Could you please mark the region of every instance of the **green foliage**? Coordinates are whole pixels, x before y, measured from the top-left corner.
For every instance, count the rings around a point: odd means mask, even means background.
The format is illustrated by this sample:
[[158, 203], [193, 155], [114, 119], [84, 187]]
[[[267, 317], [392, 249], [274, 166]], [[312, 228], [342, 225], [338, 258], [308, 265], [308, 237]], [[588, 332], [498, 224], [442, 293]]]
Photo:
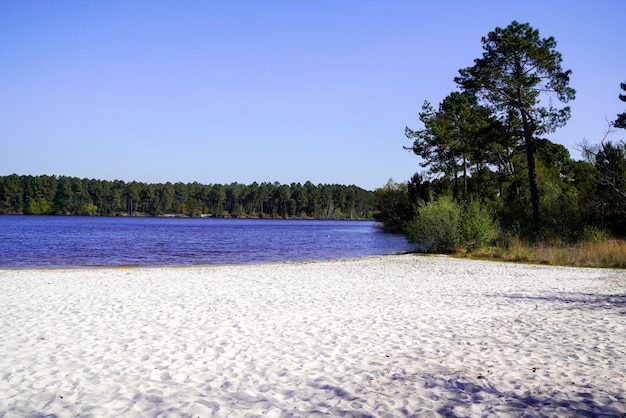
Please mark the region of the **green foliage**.
[[[447, 252], [456, 245], [470, 249], [486, 245], [495, 235], [495, 224], [500, 228], [499, 245], [506, 246], [519, 240], [530, 242], [540, 240], [566, 244], [589, 238], [590, 231], [607, 231], [615, 236], [626, 236], [626, 142], [612, 143], [605, 138], [597, 145], [581, 144], [585, 161], [572, 161], [567, 148], [541, 137], [564, 125], [570, 116], [570, 109], [566, 104], [576, 96], [569, 84], [571, 71], [562, 69], [562, 59], [553, 37], [543, 38], [529, 24], [514, 22], [504, 28], [497, 28], [482, 39], [483, 53], [471, 67], [461, 69], [455, 81], [463, 90], [447, 95], [437, 108], [425, 101], [419, 116], [423, 129], [405, 129], [405, 135], [412, 140], [412, 147], [403, 147], [421, 157], [420, 165], [429, 168], [429, 181], [418, 175], [409, 181], [408, 200], [411, 210], [403, 209], [401, 220], [406, 220], [409, 213], [415, 215], [406, 228], [407, 235], [415, 242], [432, 242], [434, 250], [445, 247]], [[459, 242], [441, 236], [454, 236], [452, 201], [471, 200], [460, 212]], [[626, 128], [626, 113], [622, 113], [608, 128]], [[620, 101], [626, 102], [626, 83], [621, 83]], [[601, 235], [593, 233], [594, 241]]]
[[459, 219], [459, 227], [461, 239], [461, 246], [466, 249], [473, 250], [480, 248], [484, 248], [494, 242], [498, 235], [498, 229], [497, 224], [488, 209], [487, 209], [476, 200], [472, 200], [464, 206]]
[[385, 230], [391, 232], [402, 232], [413, 216], [413, 211], [409, 199], [408, 186], [404, 183], [396, 183], [391, 178], [383, 188], [379, 188], [374, 191], [374, 206], [377, 210], [374, 214], [374, 219], [382, 224]]
[[609, 141], [603, 141], [597, 145], [582, 144], [582, 151], [588, 162], [593, 165], [592, 180], [587, 195], [592, 202], [591, 206], [594, 210], [594, 217], [599, 226], [609, 229], [616, 235], [626, 235], [626, 142], [613, 143]]
[[[535, 140], [537, 136], [552, 132], [566, 123], [570, 115], [570, 108], [566, 106], [560, 109], [553, 106], [554, 98], [564, 103], [575, 98], [575, 90], [568, 86], [571, 70], [564, 71], [561, 67], [562, 58], [560, 53], [555, 50], [556, 42], [553, 37], [541, 38], [539, 32], [526, 23], [522, 24], [515, 21], [505, 28], [497, 28], [482, 39], [484, 53], [482, 58], [476, 59], [474, 66], [459, 70], [459, 76], [455, 78], [456, 82], [467, 91], [476, 95], [489, 106], [494, 114], [509, 127], [510, 134], [518, 140], [526, 154], [526, 166], [534, 224], [537, 228], [540, 218], [540, 202], [538, 181], [535, 169]], [[541, 100], [542, 94], [550, 98], [545, 101]], [[549, 107], [543, 106], [547, 102]]]
[[607, 242], [609, 238], [609, 234], [604, 230], [600, 228], [593, 226], [588, 226], [583, 229], [580, 239], [581, 243], [588, 243], [590, 244]]
[[[430, 167], [430, 173], [443, 174], [453, 180], [454, 197], [458, 197], [460, 193], [467, 194], [468, 184], [468, 168], [479, 163], [487, 130], [495, 121], [491, 117], [489, 109], [479, 105], [474, 96], [468, 93], [453, 92], [443, 100], [436, 112], [428, 101], [423, 104], [420, 120], [424, 125], [424, 129], [419, 130], [405, 129], [405, 134], [408, 138], [413, 140], [413, 146], [404, 148], [412, 151], [418, 156], [422, 158], [422, 167]], [[459, 185], [459, 174], [462, 175], [463, 185]]]
[[461, 216], [461, 208], [448, 197], [442, 197], [437, 200], [428, 203], [418, 209], [418, 213], [415, 219], [408, 224], [405, 230], [406, 235], [409, 241], [422, 244], [430, 251], [446, 253], [451, 252], [459, 248], [461, 241], [461, 232], [459, 227]]
[[431, 182], [425, 179], [423, 175], [419, 173], [415, 173], [410, 180], [407, 185], [408, 189], [408, 194], [409, 200], [414, 207], [414, 213], [416, 213], [416, 208], [419, 203], [426, 203], [431, 200]]
[[[613, 122], [613, 126], [617, 128], [621, 128], [626, 129], [626, 112], [617, 115], [617, 119]], [[624, 94], [619, 94], [619, 98], [622, 102], [626, 102], [626, 82], [624, 83], [620, 83], [620, 87], [624, 92]]]
[[93, 216], [97, 215], [98, 213], [98, 207], [92, 203], [90, 202], [83, 205], [82, 209], [79, 213], [80, 215]]
[[27, 206], [25, 209], [25, 214], [40, 215], [48, 215], [51, 211], [51, 206], [49, 202], [44, 198], [34, 199], [36, 198], [29, 198]]
[[546, 140], [539, 141], [538, 152], [537, 171], [542, 211], [541, 221], [538, 230], [537, 238], [544, 240], [554, 240], [564, 242], [571, 242], [579, 235], [581, 228], [581, 211], [579, 207], [579, 192], [573, 184], [573, 166], [568, 151], [562, 146]]
[[454, 251], [459, 249], [474, 250], [490, 245], [498, 237], [498, 226], [488, 209], [478, 201], [471, 201], [464, 205], [456, 203], [448, 197], [441, 197], [436, 200], [428, 203], [420, 207], [414, 220], [407, 225], [405, 233], [410, 241], [424, 245], [428, 251], [445, 253]]
[[617, 210], [622, 211], [626, 210], [626, 142], [623, 142], [615, 144], [610, 142], [604, 142], [599, 147], [594, 159], [597, 172], [597, 183], [604, 193], [608, 202]]
[[570, 242], [578, 235], [581, 226], [580, 219], [580, 211], [578, 205], [578, 192], [574, 187], [562, 182], [548, 182], [541, 184], [541, 194], [542, 216], [538, 237], [541, 241], [550, 240], [558, 240], [564, 242]]
[[320, 184], [320, 185], [293, 183], [287, 186], [277, 183], [214, 185], [171, 183], [160, 184], [82, 179], [62, 176], [19, 176], [14, 174], [9, 176], [0, 176], [0, 214], [119, 215], [123, 214], [159, 216], [159, 215], [232, 217], [262, 217], [340, 219], [368, 219], [373, 209], [372, 201], [373, 192], [354, 186]]
[[[465, 89], [477, 95], [490, 105], [494, 112], [511, 113], [521, 124], [524, 134], [539, 135], [554, 131], [558, 127], [563, 126], [569, 117], [570, 110], [567, 106], [561, 109], [554, 108], [552, 99], [548, 108], [541, 106], [541, 94], [550, 95], [565, 103], [575, 98], [575, 90], [568, 86], [571, 70], [564, 71], [561, 66], [562, 60], [561, 54], [555, 50], [556, 42], [553, 37], [541, 38], [538, 31], [526, 23], [513, 22], [505, 28], [498, 27], [482, 39], [484, 53], [482, 58], [476, 59], [474, 66], [459, 70], [459, 76], [454, 80]], [[524, 126], [525, 122], [531, 125]]]

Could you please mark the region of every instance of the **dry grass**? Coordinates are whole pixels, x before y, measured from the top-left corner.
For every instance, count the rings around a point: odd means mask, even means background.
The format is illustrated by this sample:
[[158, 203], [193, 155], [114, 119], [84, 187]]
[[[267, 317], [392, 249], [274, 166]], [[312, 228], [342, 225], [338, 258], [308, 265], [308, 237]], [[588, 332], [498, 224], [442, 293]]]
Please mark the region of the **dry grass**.
[[507, 261], [533, 263], [540, 264], [585, 267], [616, 268], [626, 268], [626, 241], [613, 239], [602, 242], [586, 243], [565, 246], [553, 243], [531, 244], [525, 244], [518, 240], [513, 240], [504, 247], [494, 247], [457, 255], [473, 258], [491, 259]]

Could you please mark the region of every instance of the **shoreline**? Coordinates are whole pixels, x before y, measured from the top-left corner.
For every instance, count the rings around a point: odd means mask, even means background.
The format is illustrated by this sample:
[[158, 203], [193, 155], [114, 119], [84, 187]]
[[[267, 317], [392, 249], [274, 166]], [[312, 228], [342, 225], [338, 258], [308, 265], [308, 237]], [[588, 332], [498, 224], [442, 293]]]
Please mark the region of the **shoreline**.
[[380, 258], [411, 255], [433, 257], [449, 257], [448, 255], [405, 252], [389, 254], [354, 256], [343, 258], [298, 259], [278, 261], [274, 260], [266, 261], [254, 261], [247, 263], [242, 263], [238, 262], [228, 263], [190, 264], [164, 264], [146, 265], [142, 264], [130, 265], [98, 265], [46, 267], [0, 267], [0, 273], [4, 271], [8, 272], [17, 271], [31, 271], [35, 272], [40, 271], [57, 271], [62, 272], [98, 270], [110, 270], [155, 269], [191, 269], [221, 267], [269, 266], [273, 265], [294, 264], [327, 263], [349, 261], [356, 261], [374, 258]]
[[293, 416], [362, 415], [379, 417], [438, 415], [617, 415], [626, 414], [626, 271], [617, 270], [544, 266], [440, 257], [389, 255], [345, 259], [209, 266], [0, 270], [0, 302], [3, 308], [0, 354], [0, 412], [10, 416], [28, 415], [85, 416], [141, 416], [163, 414], [179, 416]]

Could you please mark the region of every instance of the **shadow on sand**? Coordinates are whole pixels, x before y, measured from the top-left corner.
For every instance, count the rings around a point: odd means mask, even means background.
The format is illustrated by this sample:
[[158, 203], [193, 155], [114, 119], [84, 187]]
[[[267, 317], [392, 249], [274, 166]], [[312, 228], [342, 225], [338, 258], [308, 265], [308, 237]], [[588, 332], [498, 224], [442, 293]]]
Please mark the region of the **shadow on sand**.
[[626, 314], [626, 294], [610, 294], [602, 295], [587, 293], [566, 293], [558, 295], [542, 296], [512, 295], [488, 295], [486, 296], [504, 298], [514, 300], [525, 300], [541, 302], [551, 302], [561, 304], [563, 309], [590, 310], [616, 310], [620, 314]]

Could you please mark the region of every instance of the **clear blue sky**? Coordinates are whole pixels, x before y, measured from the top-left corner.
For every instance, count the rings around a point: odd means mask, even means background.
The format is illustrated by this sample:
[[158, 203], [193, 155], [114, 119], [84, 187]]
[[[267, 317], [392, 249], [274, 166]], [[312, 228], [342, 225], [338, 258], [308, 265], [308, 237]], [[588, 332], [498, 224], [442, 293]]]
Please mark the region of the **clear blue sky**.
[[[571, 84], [577, 91], [569, 124], [548, 138], [568, 147], [574, 158], [581, 158], [575, 147], [584, 138], [597, 143], [607, 128], [605, 117], [612, 120], [626, 107], [618, 98], [620, 82], [626, 81], [626, 1], [427, 1], [144, 1], [62, 1], [0, 0], [0, 174], [51, 174], [113, 180], [156, 182], [245, 183], [269, 181], [353, 184], [372, 190], [385, 184], [389, 178], [403, 182], [420, 169], [418, 158], [401, 147], [411, 144], [404, 136], [404, 127], [420, 128], [418, 114], [424, 99], [436, 105], [456, 87], [452, 79], [482, 53], [480, 38], [497, 26], [504, 27], [514, 20], [531, 23], [543, 37], [554, 36], [565, 67], [573, 70]], [[623, 130], [612, 137], [617, 140], [626, 137]]]

